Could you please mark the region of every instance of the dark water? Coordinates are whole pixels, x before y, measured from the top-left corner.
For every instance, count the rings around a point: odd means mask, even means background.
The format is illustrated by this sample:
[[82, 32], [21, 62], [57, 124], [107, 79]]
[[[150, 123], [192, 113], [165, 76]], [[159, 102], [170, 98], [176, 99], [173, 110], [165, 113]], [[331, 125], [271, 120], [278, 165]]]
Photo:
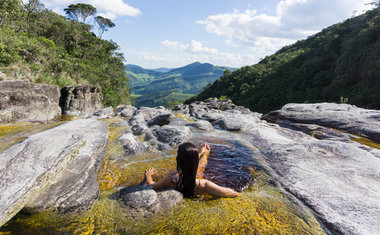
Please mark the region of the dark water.
[[253, 157], [254, 153], [250, 149], [243, 145], [239, 141], [233, 140], [225, 143], [207, 143], [210, 145], [211, 149], [210, 155], [208, 159], [208, 164], [204, 173], [205, 178], [219, 185], [231, 188], [237, 191], [242, 191], [256, 182], [252, 174], [252, 170], [263, 170], [260, 164]]

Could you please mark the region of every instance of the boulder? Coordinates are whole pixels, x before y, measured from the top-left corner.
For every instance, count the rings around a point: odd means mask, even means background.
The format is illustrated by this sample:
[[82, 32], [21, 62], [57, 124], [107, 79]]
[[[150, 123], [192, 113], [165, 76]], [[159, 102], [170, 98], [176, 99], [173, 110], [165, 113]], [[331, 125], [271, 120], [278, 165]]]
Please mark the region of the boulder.
[[159, 115], [152, 119], [147, 122], [148, 125], [150, 126], [157, 125], [161, 126], [169, 124], [171, 120], [175, 118], [175, 116], [170, 112], [166, 113], [160, 114]]
[[192, 137], [192, 133], [190, 129], [187, 127], [175, 126], [168, 125], [153, 129], [153, 133], [157, 139], [158, 141], [169, 144], [179, 144]]
[[84, 117], [88, 117], [98, 110], [102, 109], [102, 104], [103, 98], [102, 94], [95, 86], [87, 85], [76, 86], [67, 86], [61, 89], [60, 105], [62, 109], [62, 113], [65, 115], [74, 116]]
[[119, 191], [118, 196], [118, 200], [127, 210], [126, 215], [137, 218], [150, 216], [159, 213], [168, 212], [170, 209], [183, 201], [183, 195], [179, 192], [173, 189], [170, 189], [157, 192], [150, 187], [146, 186], [134, 186], [132, 187], [124, 188]]
[[380, 218], [380, 174], [380, 150], [368, 147], [352, 141], [343, 142], [338, 139], [330, 138], [326, 140], [320, 140], [301, 132], [279, 127], [278, 125], [257, 123], [254, 128], [246, 132], [246, 138], [250, 140], [252, 144], [260, 149], [262, 161], [269, 171], [286, 190], [290, 192], [313, 210], [317, 216], [328, 228], [332, 233], [343, 234], [374, 234], [380, 231], [380, 226], [378, 222]]
[[114, 116], [114, 111], [112, 106], [105, 108], [97, 111], [94, 113], [92, 117], [101, 118], [108, 118]]
[[195, 128], [199, 130], [205, 131], [209, 131], [213, 129], [213, 127], [210, 122], [203, 120], [199, 120], [193, 123], [187, 125], [194, 128]]
[[315, 124], [331, 128], [334, 128], [369, 138], [380, 143], [380, 110], [371, 110], [359, 108], [355, 106], [347, 104], [321, 103], [317, 103], [315, 104], [288, 104], [284, 106], [279, 110], [271, 112], [263, 116], [263, 119], [268, 121], [275, 122], [291, 121], [297, 123]]
[[135, 114], [136, 108], [130, 105], [125, 105], [127, 106], [122, 107], [118, 112], [119, 115], [123, 117], [129, 117], [133, 116], [134, 112]]
[[23, 208], [33, 212], [48, 209], [53, 209], [61, 211], [75, 211], [88, 208], [97, 197], [99, 189], [96, 171], [105, 150], [108, 136], [106, 123], [93, 119], [83, 119], [66, 123], [44, 132], [29, 137], [24, 141], [14, 145], [0, 153], [0, 226], [4, 224]]
[[132, 133], [127, 133], [123, 135], [119, 138], [119, 140], [123, 147], [125, 152], [130, 155], [132, 155], [138, 153], [140, 150], [140, 145], [138, 141], [135, 138]]
[[142, 135], [146, 129], [149, 129], [145, 126], [147, 125], [143, 125], [137, 124], [133, 126], [132, 127], [131, 129], [134, 135]]
[[257, 123], [260, 121], [256, 116], [248, 114], [239, 114], [241, 113], [237, 111], [235, 112], [225, 112], [223, 113], [223, 117], [213, 122], [213, 125], [218, 127], [224, 130], [231, 131], [245, 131], [253, 127], [255, 123]]
[[20, 80], [5, 80], [0, 82], [0, 122], [10, 122], [23, 120], [24, 121], [39, 121], [44, 122], [52, 120], [61, 114], [61, 109], [59, 106], [59, 102], [60, 92], [58, 87], [50, 85], [32, 83], [28, 81]]

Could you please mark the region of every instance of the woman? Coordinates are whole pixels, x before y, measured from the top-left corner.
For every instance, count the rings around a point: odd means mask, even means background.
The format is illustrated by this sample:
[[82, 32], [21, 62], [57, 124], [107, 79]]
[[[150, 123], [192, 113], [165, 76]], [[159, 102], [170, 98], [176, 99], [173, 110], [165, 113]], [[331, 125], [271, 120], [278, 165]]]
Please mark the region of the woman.
[[217, 197], [237, 197], [238, 193], [229, 188], [219, 186], [212, 182], [202, 178], [203, 172], [207, 164], [207, 158], [211, 149], [207, 144], [202, 145], [200, 153], [199, 153], [197, 148], [192, 144], [187, 142], [180, 145], [178, 151], [176, 159], [177, 161], [177, 173], [173, 175], [168, 175], [156, 182], [153, 181], [152, 177], [156, 172], [154, 168], [147, 169], [145, 173], [147, 183], [156, 191], [161, 189], [170, 188], [174, 188], [183, 193], [185, 197], [193, 197], [196, 195], [208, 194]]

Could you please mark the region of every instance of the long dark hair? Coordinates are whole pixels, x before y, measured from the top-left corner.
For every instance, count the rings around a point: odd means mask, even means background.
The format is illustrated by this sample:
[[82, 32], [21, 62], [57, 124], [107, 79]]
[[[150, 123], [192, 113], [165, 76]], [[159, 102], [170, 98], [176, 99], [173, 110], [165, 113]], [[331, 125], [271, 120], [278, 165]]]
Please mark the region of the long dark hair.
[[178, 147], [178, 151], [176, 159], [177, 161], [177, 170], [179, 174], [178, 190], [182, 192], [185, 197], [194, 197], [194, 191], [196, 179], [197, 170], [199, 161], [199, 155], [197, 147], [191, 143], [185, 142]]

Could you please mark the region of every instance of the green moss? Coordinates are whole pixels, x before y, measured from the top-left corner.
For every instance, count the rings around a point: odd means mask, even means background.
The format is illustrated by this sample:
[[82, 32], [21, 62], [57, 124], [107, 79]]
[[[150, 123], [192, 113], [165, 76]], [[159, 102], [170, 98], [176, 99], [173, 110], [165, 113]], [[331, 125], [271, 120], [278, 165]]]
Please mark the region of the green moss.
[[38, 133], [54, 127], [64, 122], [55, 122], [47, 124], [43, 124], [24, 122], [15, 122], [17, 123], [1, 124], [0, 125], [0, 152], [13, 145], [14, 144], [23, 140], [30, 135]]

